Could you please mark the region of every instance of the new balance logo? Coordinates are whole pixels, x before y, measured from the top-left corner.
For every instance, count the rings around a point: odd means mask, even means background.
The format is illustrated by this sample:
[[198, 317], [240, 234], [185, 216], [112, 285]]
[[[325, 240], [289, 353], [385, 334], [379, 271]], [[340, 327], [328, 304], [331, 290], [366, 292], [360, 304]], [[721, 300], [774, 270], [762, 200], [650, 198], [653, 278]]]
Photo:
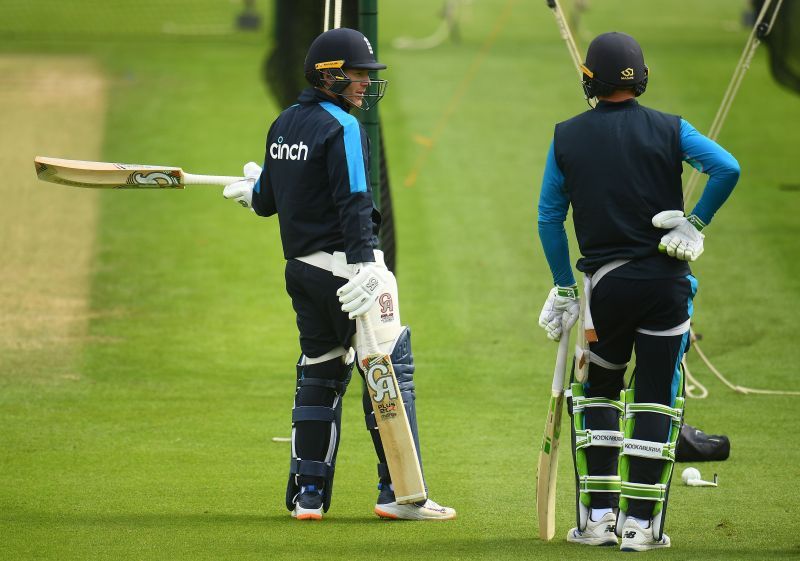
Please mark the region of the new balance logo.
[[606, 526], [605, 532], [608, 533], [614, 533], [615, 529], [615, 524], [611, 524], [611, 525]]
[[308, 152], [308, 146], [301, 141], [299, 144], [294, 144], [290, 145], [284, 143], [284, 138], [279, 136], [276, 143], [272, 143], [269, 148], [270, 157], [276, 160], [282, 160], [286, 159], [293, 160], [307, 160]]
[[629, 539], [634, 539], [636, 536], [636, 531], [628, 531], [623, 534], [623, 536], [624, 538]]

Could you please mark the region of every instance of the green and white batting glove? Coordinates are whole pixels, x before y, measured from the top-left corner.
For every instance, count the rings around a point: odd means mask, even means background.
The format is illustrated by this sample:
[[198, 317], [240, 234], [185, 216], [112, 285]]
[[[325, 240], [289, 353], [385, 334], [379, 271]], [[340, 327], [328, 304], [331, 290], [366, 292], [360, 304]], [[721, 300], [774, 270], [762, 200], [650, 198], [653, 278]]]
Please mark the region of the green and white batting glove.
[[539, 326], [546, 330], [548, 338], [554, 341], [559, 341], [563, 333], [568, 333], [578, 319], [580, 312], [580, 304], [577, 285], [567, 287], [556, 286], [551, 289], [539, 317]]
[[223, 192], [223, 196], [227, 199], [233, 199], [245, 208], [252, 208], [252, 197], [254, 185], [261, 175], [262, 168], [254, 162], [248, 162], [244, 167], [244, 175], [245, 179], [225, 186]]
[[700, 232], [706, 225], [696, 215], [684, 216], [683, 211], [677, 210], [668, 210], [656, 214], [652, 219], [653, 226], [671, 230], [660, 239], [659, 251], [677, 259], [687, 261], [695, 261], [704, 251], [704, 235]]

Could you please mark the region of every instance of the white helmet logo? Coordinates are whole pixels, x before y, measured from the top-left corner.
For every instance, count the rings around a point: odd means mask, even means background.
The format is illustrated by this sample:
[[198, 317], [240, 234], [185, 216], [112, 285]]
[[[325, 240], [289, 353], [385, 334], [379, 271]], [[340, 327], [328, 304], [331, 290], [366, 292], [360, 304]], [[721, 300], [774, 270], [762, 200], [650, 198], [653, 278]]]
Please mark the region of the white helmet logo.
[[370, 54], [374, 55], [373, 49], [369, 41], [366, 36], [363, 36], [363, 38], [367, 46], [370, 53]]

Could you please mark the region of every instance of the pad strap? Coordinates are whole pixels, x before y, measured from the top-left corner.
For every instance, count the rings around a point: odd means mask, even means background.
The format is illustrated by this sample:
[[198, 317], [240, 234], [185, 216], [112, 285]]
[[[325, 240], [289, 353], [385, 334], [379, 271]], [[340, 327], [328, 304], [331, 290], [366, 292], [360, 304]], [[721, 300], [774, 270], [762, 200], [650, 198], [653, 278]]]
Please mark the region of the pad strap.
[[324, 462], [308, 460], [304, 460], [296, 458], [291, 458], [290, 465], [290, 474], [295, 475], [293, 474], [318, 477], [328, 479], [332, 474], [334, 470], [334, 467]]
[[659, 502], [664, 502], [667, 495], [667, 485], [662, 483], [652, 484], [648, 484], [628, 482], [622, 482], [621, 487], [621, 496], [626, 498], [644, 500]]
[[575, 430], [576, 441], [575, 445], [576, 449], [580, 449], [590, 446], [597, 446], [621, 448], [623, 444], [624, 437], [622, 431], [598, 430], [587, 429], [583, 430]]
[[625, 408], [624, 404], [620, 401], [602, 397], [594, 397], [588, 398], [581, 395], [572, 395], [572, 408], [573, 412], [582, 412], [585, 408], [592, 407], [607, 407], [615, 409], [620, 413], [624, 412]]
[[681, 422], [683, 410], [682, 407], [670, 407], [666, 405], [654, 403], [637, 403], [629, 402], [625, 411], [625, 418], [632, 418], [636, 413], [641, 412], [661, 414], [669, 417], [674, 421]]
[[378, 427], [374, 412], [369, 413], [365, 415], [366, 428], [369, 430], [378, 430]]
[[579, 491], [583, 493], [619, 493], [621, 488], [621, 478], [618, 476], [604, 475], [598, 476], [584, 475], [579, 477]]
[[334, 408], [322, 406], [300, 406], [294, 408], [292, 412], [292, 423], [310, 421], [334, 422], [336, 419], [336, 412]]
[[297, 387], [305, 387], [307, 386], [320, 387], [332, 389], [339, 394], [343, 394], [346, 388], [346, 382], [338, 380], [322, 378], [301, 378], [297, 383]]
[[675, 461], [675, 456], [676, 444], [672, 442], [664, 443], [633, 439], [624, 439], [622, 446], [622, 454], [629, 456], [633, 456], [661, 460]]

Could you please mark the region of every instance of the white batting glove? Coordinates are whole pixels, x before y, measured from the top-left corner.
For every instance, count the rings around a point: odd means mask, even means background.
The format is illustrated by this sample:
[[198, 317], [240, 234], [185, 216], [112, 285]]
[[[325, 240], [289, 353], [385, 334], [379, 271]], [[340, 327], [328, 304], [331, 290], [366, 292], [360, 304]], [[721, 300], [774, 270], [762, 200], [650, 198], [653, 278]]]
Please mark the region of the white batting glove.
[[350, 320], [368, 312], [377, 299], [386, 289], [387, 282], [381, 269], [373, 262], [355, 264], [356, 275], [337, 291], [342, 311], [348, 313]]
[[704, 251], [703, 241], [705, 236], [700, 231], [706, 226], [696, 215], [685, 217], [682, 210], [668, 210], [656, 214], [652, 219], [653, 226], [671, 230], [662, 237], [659, 246], [659, 251], [677, 259], [687, 261], [695, 261]]
[[577, 321], [580, 313], [580, 304], [577, 286], [565, 287], [556, 286], [552, 288], [542, 309], [539, 319], [539, 325], [546, 331], [548, 338], [554, 341], [559, 341], [563, 333], [568, 333]]
[[245, 179], [225, 186], [223, 192], [223, 196], [227, 199], [233, 199], [245, 208], [252, 208], [252, 195], [254, 186], [261, 174], [262, 168], [257, 164], [253, 162], [248, 162], [244, 167], [244, 175]]

